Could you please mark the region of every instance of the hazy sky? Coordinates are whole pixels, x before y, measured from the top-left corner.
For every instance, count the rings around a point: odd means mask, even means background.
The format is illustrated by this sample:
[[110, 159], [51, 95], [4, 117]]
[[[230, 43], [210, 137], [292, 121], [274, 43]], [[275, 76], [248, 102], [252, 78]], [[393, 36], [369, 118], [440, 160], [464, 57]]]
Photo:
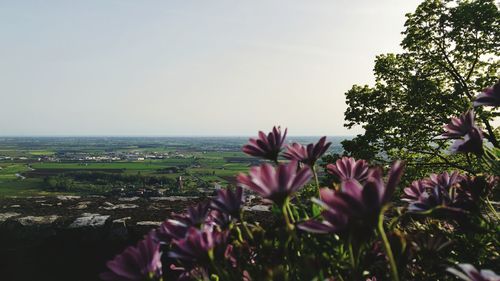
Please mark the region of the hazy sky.
[[287, 126], [291, 135], [339, 135], [354, 134], [361, 131], [343, 128], [344, 94], [353, 84], [371, 83], [374, 57], [378, 54], [399, 51], [405, 13], [412, 12], [420, 0], [381, 0], [277, 1], [271, 0], [253, 1], [188, 1], [86, 0], [82, 1], [0, 1], [0, 135], [252, 135], [259, 129], [268, 130], [275, 124]]

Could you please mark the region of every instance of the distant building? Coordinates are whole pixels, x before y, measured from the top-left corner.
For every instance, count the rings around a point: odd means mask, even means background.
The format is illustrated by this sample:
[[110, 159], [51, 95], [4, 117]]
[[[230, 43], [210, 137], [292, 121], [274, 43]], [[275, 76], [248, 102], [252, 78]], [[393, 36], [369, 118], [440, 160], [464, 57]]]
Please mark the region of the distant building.
[[177, 188], [179, 191], [183, 190], [183, 180], [182, 176], [179, 176], [177, 180]]

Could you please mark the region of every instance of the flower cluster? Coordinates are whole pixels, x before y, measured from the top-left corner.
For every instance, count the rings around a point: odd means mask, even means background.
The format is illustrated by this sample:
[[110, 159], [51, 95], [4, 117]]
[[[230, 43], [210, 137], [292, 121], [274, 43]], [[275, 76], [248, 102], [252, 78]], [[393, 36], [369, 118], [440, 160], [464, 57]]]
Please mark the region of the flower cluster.
[[[333, 175], [339, 182], [330, 187], [320, 187], [316, 165], [331, 145], [324, 136], [317, 142], [305, 146], [297, 143], [285, 145], [286, 129], [282, 135], [280, 127], [274, 127], [271, 133], [259, 132], [259, 137], [251, 140], [243, 149], [245, 153], [268, 160], [250, 168], [248, 173], [240, 173], [236, 178], [236, 187], [217, 190], [214, 197], [187, 208], [183, 213], [173, 214], [135, 246], [131, 246], [107, 264], [108, 271], [101, 274], [101, 279], [110, 281], [211, 280], [291, 280], [390, 280], [436, 280], [447, 274], [442, 265], [444, 259], [448, 265], [457, 264], [446, 271], [464, 280], [481, 281], [500, 280], [492, 270], [479, 270], [468, 264], [458, 264], [460, 260], [454, 258], [459, 253], [467, 257], [472, 251], [461, 237], [474, 237], [478, 228], [484, 236], [480, 239], [490, 239], [487, 245], [494, 245], [497, 235], [498, 213], [489, 200], [493, 196], [500, 177], [483, 174], [473, 175], [457, 171], [432, 174], [423, 179], [402, 179], [405, 164], [395, 160], [386, 173], [376, 165], [370, 166], [367, 161], [345, 156], [324, 166], [326, 172]], [[445, 127], [444, 137], [460, 141], [457, 151], [474, 152], [479, 159], [483, 143], [471, 141], [475, 130], [480, 132], [474, 120], [474, 112], [470, 111], [455, 119]], [[253, 208], [245, 205], [256, 201], [260, 204], [272, 204], [271, 211], [257, 211], [244, 216], [244, 211]], [[314, 177], [318, 192], [317, 198], [310, 198], [310, 183]], [[401, 190], [401, 200], [394, 198], [400, 182], [412, 183]], [[496, 263], [482, 257], [477, 263], [488, 266]], [[451, 216], [438, 216], [434, 210], [445, 210]], [[495, 251], [495, 246], [487, 246], [489, 251]]]
[[487, 195], [494, 185], [494, 181], [490, 180], [489, 184], [484, 177], [480, 177], [461, 175], [457, 170], [451, 173], [445, 172], [441, 174], [432, 174], [429, 178], [412, 182], [412, 184], [404, 189], [402, 200], [408, 202], [408, 210], [411, 212], [425, 212], [437, 209], [443, 209], [456, 212], [465, 212], [473, 210], [477, 208], [477, 204], [483, 196]]
[[190, 207], [183, 214], [172, 214], [172, 218], [165, 221], [156, 229], [152, 230], [136, 247], [127, 248], [123, 253], [108, 263], [109, 271], [100, 275], [103, 280], [162, 280], [162, 265], [160, 259], [162, 252], [166, 252], [166, 256], [174, 262], [168, 268], [176, 272], [179, 280], [191, 280], [190, 278], [199, 277], [204, 275], [209, 264], [215, 259], [227, 259], [226, 251], [231, 248], [228, 244], [228, 237], [229, 233], [227, 229], [229, 218], [234, 217], [238, 218], [243, 206], [243, 193], [240, 187], [233, 191], [229, 189], [219, 191], [217, 196], [209, 202], [203, 202]]
[[365, 183], [362, 183], [355, 179], [347, 178], [341, 182], [341, 189], [337, 191], [326, 188], [321, 189], [320, 194], [320, 199], [314, 201], [325, 209], [322, 213], [323, 220], [320, 222], [314, 220], [310, 220], [303, 223], [298, 227], [304, 230], [317, 233], [334, 232], [344, 229], [348, 223], [356, 220], [361, 221], [363, 225], [372, 225], [376, 223], [383, 206], [388, 203], [399, 182], [403, 172], [404, 165], [400, 162], [397, 162], [392, 165], [387, 182], [384, 182], [381, 170], [376, 168], [369, 170]]

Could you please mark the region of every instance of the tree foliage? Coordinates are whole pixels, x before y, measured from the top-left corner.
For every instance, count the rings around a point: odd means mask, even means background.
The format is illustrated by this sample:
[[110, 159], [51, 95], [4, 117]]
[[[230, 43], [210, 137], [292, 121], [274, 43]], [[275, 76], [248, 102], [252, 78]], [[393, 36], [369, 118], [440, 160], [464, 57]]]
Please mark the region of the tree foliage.
[[[365, 133], [343, 143], [344, 148], [348, 154], [360, 158], [386, 162], [396, 159], [404, 159], [415, 172], [425, 173], [430, 169], [454, 167], [473, 172], [475, 168], [475, 161], [465, 156], [450, 155], [447, 150], [448, 142], [439, 139], [443, 124], [447, 123], [450, 117], [458, 115], [470, 107], [475, 94], [496, 81], [500, 73], [500, 12], [494, 2], [489, 0], [471, 1], [428, 0], [420, 4], [414, 13], [407, 14], [402, 45], [404, 52], [399, 54], [384, 54], [376, 57], [374, 71], [375, 83], [372, 87], [355, 85], [346, 93], [348, 108], [345, 113], [345, 126], [349, 128], [361, 125]], [[491, 122], [493, 113], [479, 109], [478, 118], [492, 144], [498, 145]]]

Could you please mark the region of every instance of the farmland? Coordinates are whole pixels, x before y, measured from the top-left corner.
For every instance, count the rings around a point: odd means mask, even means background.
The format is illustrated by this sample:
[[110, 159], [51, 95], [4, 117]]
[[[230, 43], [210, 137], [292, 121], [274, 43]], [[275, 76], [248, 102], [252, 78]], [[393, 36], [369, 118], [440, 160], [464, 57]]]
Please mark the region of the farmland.
[[[34, 137], [2, 137], [0, 141], [0, 197], [11, 196], [29, 196], [59, 194], [113, 194], [117, 192], [130, 195], [142, 194], [147, 191], [155, 195], [160, 193], [173, 194], [190, 194], [204, 192], [210, 193], [217, 187], [234, 184], [234, 178], [238, 173], [247, 171], [250, 166], [260, 163], [241, 152], [241, 146], [246, 143], [247, 138], [237, 137], [196, 137], [146, 137]], [[330, 152], [339, 153], [341, 137], [333, 137]], [[314, 141], [318, 138], [297, 137], [294, 141], [305, 143]]]

